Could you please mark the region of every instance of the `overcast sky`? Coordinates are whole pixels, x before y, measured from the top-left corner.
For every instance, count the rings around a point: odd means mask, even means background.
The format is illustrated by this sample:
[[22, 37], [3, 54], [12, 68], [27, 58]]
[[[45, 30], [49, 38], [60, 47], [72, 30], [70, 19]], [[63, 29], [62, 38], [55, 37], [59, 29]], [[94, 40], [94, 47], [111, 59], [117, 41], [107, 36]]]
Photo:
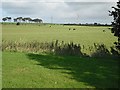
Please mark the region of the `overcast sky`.
[[113, 18], [109, 16], [108, 10], [112, 10], [111, 7], [116, 5], [117, 0], [2, 0], [2, 2], [0, 6], [0, 12], [1, 18], [4, 17], [9, 16], [13, 18], [19, 17], [20, 16], [24, 17], [39, 18], [43, 19], [43, 21], [47, 23], [51, 22], [56, 23], [95, 23], [93, 22], [102, 23], [111, 23], [112, 19]]

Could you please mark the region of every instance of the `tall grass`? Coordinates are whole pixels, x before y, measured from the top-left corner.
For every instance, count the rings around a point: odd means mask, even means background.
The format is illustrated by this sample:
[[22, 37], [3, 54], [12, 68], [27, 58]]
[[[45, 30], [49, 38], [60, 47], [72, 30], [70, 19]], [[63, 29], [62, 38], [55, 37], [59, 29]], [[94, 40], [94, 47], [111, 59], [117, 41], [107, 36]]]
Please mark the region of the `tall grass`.
[[[63, 42], [65, 41], [59, 42], [58, 40], [50, 42], [44, 42], [42, 43], [37, 41], [25, 42], [12, 41], [8, 41], [2, 40], [2, 51], [6, 51], [21, 52], [37, 53], [43, 53], [43, 52], [59, 55], [67, 55], [82, 56], [89, 56], [96, 57], [111, 56], [112, 54], [116, 55], [120, 55], [119, 54], [114, 48], [115, 47], [111, 47], [111, 50], [108, 50], [104, 44], [97, 44], [95, 42], [93, 46], [88, 46], [87, 49], [86, 48], [83, 44], [82, 47], [80, 44], [76, 44], [72, 42], [68, 43]], [[88, 52], [89, 50], [89, 53], [85, 52], [87, 50]]]

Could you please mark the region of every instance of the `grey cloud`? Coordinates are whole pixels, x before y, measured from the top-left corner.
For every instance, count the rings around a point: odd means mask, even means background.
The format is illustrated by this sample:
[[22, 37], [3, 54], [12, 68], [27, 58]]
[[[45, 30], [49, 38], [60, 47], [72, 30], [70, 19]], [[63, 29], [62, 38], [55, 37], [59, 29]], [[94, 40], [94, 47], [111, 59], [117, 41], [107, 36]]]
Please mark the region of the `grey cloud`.
[[7, 2], [5, 1], [10, 2], [14, 2], [12, 1], [17, 2], [21, 1], [28, 2], [117, 2], [119, 0], [2, 0], [3, 2]]
[[37, 10], [35, 9], [37, 9], [34, 4], [30, 3], [22, 3], [20, 2], [19, 4], [15, 5], [17, 3], [11, 2], [7, 3], [9, 2], [4, 3], [2, 4], [3, 8], [3, 11], [5, 11], [10, 14], [23, 15], [32, 14], [37, 12]]
[[94, 18], [99, 19], [108, 18], [108, 13], [109, 15], [108, 10], [111, 10], [111, 6], [114, 6], [116, 4], [112, 2], [113, 3], [109, 2], [98, 2], [100, 3], [96, 2], [78, 2], [80, 3], [76, 2], [78, 3], [72, 2], [73, 3], [67, 2], [66, 3], [69, 7], [70, 9], [71, 7], [71, 11], [80, 15], [81, 18], [92, 18], [96, 19]]
[[[9, 15], [16, 16], [23, 16], [38, 17], [40, 17], [47, 21], [45, 22], [50, 22], [50, 18], [51, 16], [54, 17], [54, 21], [57, 22], [77, 22], [78, 20], [86, 22], [100, 21], [101, 22], [110, 22], [111, 18], [108, 15], [108, 9], [109, 11], [114, 4], [115, 6], [115, 3], [97, 2], [65, 2], [49, 2], [49, 3], [33, 1], [34, 0], [27, 1], [29, 0], [21, 1], [19, 2], [14, 0], [14, 2], [3, 2], [2, 5], [3, 12], [6, 13], [3, 15]], [[62, 0], [64, 1], [66, 0]]]

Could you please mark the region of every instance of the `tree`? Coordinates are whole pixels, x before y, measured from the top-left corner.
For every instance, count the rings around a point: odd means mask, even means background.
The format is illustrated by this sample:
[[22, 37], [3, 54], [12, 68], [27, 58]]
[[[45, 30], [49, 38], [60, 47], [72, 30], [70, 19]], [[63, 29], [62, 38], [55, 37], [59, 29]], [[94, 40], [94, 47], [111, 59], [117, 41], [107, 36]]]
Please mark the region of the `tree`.
[[20, 23], [22, 21], [22, 17], [17, 17], [17, 21], [18, 19]]
[[30, 22], [31, 18], [29, 17], [25, 17], [24, 19], [26, 23], [29, 22]]
[[17, 19], [16, 18], [12, 19], [15, 21], [13, 22], [17, 22]]
[[31, 23], [34, 21], [30, 18], [29, 21]]
[[27, 20], [30, 24], [30, 21], [33, 20], [29, 17], [28, 16]]
[[93, 24], [96, 26], [99, 24], [95, 23]]
[[1, 19], [5, 22], [7, 19], [8, 18], [3, 18]]
[[24, 18], [22, 18], [22, 21], [25, 22], [27, 20]]
[[9, 17], [6, 17], [9, 22], [11, 22], [11, 19], [13, 18]]
[[111, 11], [108, 12], [110, 12], [110, 16], [113, 16], [113, 19], [111, 32], [114, 33], [114, 37], [115, 35], [118, 39], [118, 41], [113, 44], [115, 44], [117, 49], [120, 51], [120, 0], [117, 2], [117, 6], [115, 7], [111, 7], [115, 10]]
[[33, 19], [34, 22], [38, 23], [42, 23], [43, 22], [42, 19], [40, 19], [36, 18], [38, 19]]
[[43, 20], [41, 19], [39, 19], [39, 23], [43, 23]]

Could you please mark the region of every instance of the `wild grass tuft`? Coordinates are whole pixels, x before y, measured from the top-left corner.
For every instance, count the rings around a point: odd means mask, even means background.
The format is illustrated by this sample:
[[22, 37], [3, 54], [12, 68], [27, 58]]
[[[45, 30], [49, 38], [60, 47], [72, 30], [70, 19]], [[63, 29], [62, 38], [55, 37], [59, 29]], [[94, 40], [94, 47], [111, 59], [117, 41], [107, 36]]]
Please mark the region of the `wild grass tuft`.
[[112, 54], [116, 55], [120, 55], [119, 54], [112, 46], [111, 49], [112, 50], [108, 50], [104, 44], [96, 44], [95, 42], [93, 46], [88, 46], [87, 49], [88, 47], [87, 51], [91, 52], [88, 54], [82, 51], [85, 51], [86, 47], [83, 45], [82, 47], [80, 44], [76, 44], [72, 42], [68, 43], [63, 42], [65, 41], [59, 42], [58, 40], [50, 42], [42, 42], [42, 43], [37, 41], [25, 42], [11, 41], [7, 41], [3, 40], [2, 43], [2, 51], [6, 51], [21, 52], [36, 53], [43, 53], [43, 52], [59, 55], [66, 55], [81, 56], [85, 56], [100, 57], [111, 56]]

